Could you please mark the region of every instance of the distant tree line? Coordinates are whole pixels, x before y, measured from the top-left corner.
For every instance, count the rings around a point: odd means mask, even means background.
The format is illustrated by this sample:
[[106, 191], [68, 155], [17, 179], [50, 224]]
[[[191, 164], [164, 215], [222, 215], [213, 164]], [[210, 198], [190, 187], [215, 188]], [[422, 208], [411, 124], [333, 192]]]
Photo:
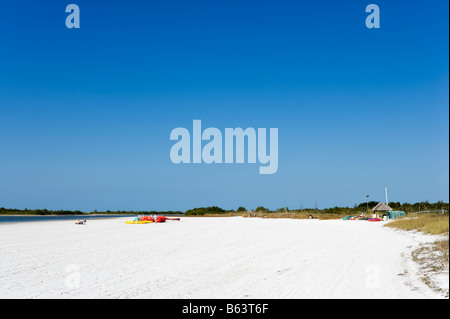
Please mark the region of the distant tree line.
[[[292, 212], [318, 214], [350, 214], [367, 213], [367, 207], [370, 211], [379, 203], [375, 201], [370, 201], [354, 205], [354, 207], [334, 207], [322, 209], [311, 208], [297, 209], [290, 209], [286, 207], [279, 208], [275, 210], [271, 210], [262, 206], [259, 206], [254, 209], [249, 210], [242, 206], [240, 206], [235, 210], [225, 210], [217, 206], [196, 208], [186, 211], [185, 215], [198, 215], [221, 214], [240, 212], [254, 211], [260, 213]], [[449, 203], [444, 203], [442, 200], [435, 203], [430, 203], [426, 201], [412, 204], [408, 203], [390, 202], [389, 205], [393, 210], [400, 211], [404, 211], [407, 213], [429, 210], [441, 210], [443, 209], [449, 211]]]
[[185, 216], [194, 215], [199, 215], [216, 214], [220, 214], [227, 213], [227, 211], [219, 207], [215, 206], [210, 206], [212, 207], [204, 207], [196, 208], [188, 210], [185, 212]]
[[[447, 211], [449, 210], [449, 203], [444, 203], [443, 201], [439, 201], [435, 203], [430, 203], [427, 201], [423, 202], [418, 202], [413, 204], [407, 203], [393, 202], [389, 202], [389, 206], [395, 211], [403, 211], [407, 213], [411, 213], [416, 212], [430, 210], [441, 210], [443, 209]], [[354, 207], [335, 207], [318, 210], [311, 209], [297, 210], [295, 211], [307, 211], [319, 213], [334, 214], [343, 214], [347, 213], [356, 215], [360, 212], [367, 212], [367, 207], [370, 211], [379, 203], [375, 201], [370, 201], [354, 205]]]
[[[361, 212], [367, 212], [367, 207], [371, 210], [379, 203], [375, 201], [371, 201], [353, 205], [354, 207], [336, 207], [321, 209], [312, 208], [296, 209], [290, 209], [286, 206], [272, 211], [270, 209], [260, 206], [253, 210], [248, 210], [244, 207], [240, 206], [236, 210], [226, 210], [216, 206], [194, 208], [184, 212], [185, 216], [196, 215], [200, 216], [205, 215], [227, 214], [228, 213], [254, 211], [262, 213], [268, 213], [285, 212], [283, 211], [321, 214], [319, 213], [330, 214], [357, 214]], [[123, 215], [150, 215], [159, 214], [164, 215], [179, 214], [184, 214], [181, 211], [96, 211], [86, 213], [78, 210], [74, 211], [68, 210], [26, 209], [22, 210], [18, 209], [9, 209], [0, 207], [0, 215], [69, 215], [94, 214]], [[408, 203], [390, 202], [389, 205], [393, 210], [400, 211], [404, 211], [408, 213], [431, 210], [445, 210], [449, 211], [449, 203], [444, 203], [442, 200], [435, 203], [430, 203], [427, 201], [412, 204]]]
[[430, 210], [441, 210], [443, 209], [448, 211], [449, 209], [449, 203], [444, 203], [443, 201], [439, 201], [435, 203], [430, 203], [427, 201], [423, 202], [420, 202], [412, 204], [406, 203], [401, 204], [400, 202], [389, 202], [389, 206], [395, 210], [403, 211], [408, 212], [414, 212]]

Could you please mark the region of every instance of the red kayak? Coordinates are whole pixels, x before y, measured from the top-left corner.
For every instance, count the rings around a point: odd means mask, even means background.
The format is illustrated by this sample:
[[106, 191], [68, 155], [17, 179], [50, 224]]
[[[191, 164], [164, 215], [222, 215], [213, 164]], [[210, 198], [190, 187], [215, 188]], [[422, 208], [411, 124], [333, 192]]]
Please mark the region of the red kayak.
[[382, 220], [379, 218], [369, 218], [368, 221], [371, 222], [377, 222]]
[[139, 221], [152, 221], [158, 223], [162, 223], [166, 221], [167, 220], [180, 220], [180, 218], [169, 218], [165, 216], [155, 216], [157, 217], [151, 216], [141, 216], [143, 217], [139, 217]]

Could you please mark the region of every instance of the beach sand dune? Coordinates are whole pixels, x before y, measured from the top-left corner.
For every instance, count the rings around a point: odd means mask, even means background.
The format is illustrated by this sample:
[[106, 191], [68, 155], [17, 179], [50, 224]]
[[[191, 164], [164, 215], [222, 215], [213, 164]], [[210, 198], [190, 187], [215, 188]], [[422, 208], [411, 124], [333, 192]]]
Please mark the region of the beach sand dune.
[[0, 224], [0, 298], [442, 298], [419, 280], [415, 264], [411, 260], [410, 252], [421, 243], [435, 240], [431, 236], [401, 232], [383, 227], [381, 223], [372, 223], [363, 221], [270, 219], [250, 218], [186, 218], [161, 224], [129, 225], [124, 223], [127, 218], [89, 220], [86, 225], [75, 225], [73, 221], [59, 221]]

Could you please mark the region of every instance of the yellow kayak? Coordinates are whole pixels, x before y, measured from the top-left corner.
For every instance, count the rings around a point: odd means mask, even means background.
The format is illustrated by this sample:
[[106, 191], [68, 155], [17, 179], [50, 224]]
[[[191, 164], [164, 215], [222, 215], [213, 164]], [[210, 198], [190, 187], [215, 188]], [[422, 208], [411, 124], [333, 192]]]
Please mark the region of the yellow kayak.
[[153, 223], [153, 221], [135, 221], [137, 222], [133, 221], [125, 221], [126, 224], [144, 224]]

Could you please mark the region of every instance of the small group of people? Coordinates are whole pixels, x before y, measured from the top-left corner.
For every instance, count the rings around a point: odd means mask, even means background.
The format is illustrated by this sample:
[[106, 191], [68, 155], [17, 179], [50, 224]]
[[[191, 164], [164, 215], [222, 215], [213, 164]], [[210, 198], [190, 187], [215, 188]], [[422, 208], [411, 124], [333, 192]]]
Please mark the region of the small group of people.
[[85, 220], [81, 220], [77, 219], [75, 222], [75, 224], [79, 225], [83, 225], [86, 224], [86, 218]]

